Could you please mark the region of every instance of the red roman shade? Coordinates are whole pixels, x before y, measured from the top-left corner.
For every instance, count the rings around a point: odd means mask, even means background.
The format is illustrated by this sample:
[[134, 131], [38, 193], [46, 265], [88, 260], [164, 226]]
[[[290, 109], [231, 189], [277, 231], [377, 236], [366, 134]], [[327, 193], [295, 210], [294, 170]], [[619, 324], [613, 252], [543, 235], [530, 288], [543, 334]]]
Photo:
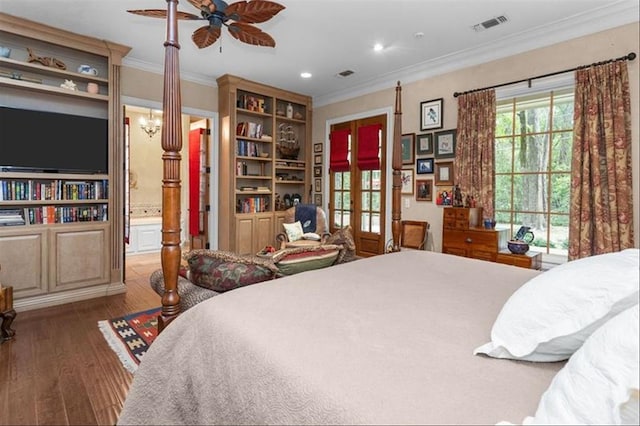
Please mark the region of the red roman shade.
[[337, 172], [345, 172], [350, 170], [350, 166], [348, 156], [348, 145], [350, 130], [348, 129], [333, 131], [330, 134], [330, 171]]
[[374, 124], [372, 125], [364, 126], [358, 128], [358, 148], [357, 165], [360, 170], [380, 170], [379, 144], [380, 140], [379, 135], [382, 127], [381, 124]]

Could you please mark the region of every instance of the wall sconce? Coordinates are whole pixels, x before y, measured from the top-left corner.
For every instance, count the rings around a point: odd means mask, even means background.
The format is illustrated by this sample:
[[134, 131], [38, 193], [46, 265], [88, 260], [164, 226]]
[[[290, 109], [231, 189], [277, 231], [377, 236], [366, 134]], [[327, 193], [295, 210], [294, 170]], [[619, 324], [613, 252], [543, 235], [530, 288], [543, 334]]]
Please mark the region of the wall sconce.
[[161, 120], [158, 118], [154, 118], [151, 109], [149, 109], [149, 118], [147, 119], [143, 117], [140, 118], [140, 126], [148, 135], [151, 138], [160, 130], [161, 126]]

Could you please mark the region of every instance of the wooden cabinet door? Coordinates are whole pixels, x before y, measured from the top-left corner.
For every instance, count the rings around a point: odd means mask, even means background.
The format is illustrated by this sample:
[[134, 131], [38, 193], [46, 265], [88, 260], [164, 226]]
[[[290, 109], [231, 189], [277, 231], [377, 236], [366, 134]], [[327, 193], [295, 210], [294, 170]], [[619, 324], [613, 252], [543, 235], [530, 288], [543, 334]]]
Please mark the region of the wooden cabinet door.
[[253, 240], [255, 245], [254, 245], [252, 253], [256, 253], [266, 246], [269, 245], [274, 245], [275, 241], [274, 229], [273, 224], [273, 215], [266, 215], [264, 216], [255, 216], [255, 234]]
[[246, 217], [240, 217], [236, 219], [236, 238], [235, 245], [236, 249], [235, 252], [239, 254], [255, 253], [253, 240], [254, 232], [254, 219], [251, 215]]

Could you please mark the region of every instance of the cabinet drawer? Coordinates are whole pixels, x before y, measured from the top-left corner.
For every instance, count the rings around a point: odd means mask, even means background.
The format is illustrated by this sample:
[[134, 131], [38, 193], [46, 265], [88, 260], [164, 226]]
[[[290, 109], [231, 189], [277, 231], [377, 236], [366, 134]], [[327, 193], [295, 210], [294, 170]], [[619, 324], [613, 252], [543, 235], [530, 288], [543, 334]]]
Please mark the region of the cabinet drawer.
[[470, 257], [477, 259], [488, 261], [495, 261], [496, 259], [496, 253], [494, 252], [479, 250], [471, 249], [469, 258]]
[[540, 270], [541, 266], [542, 253], [530, 251], [523, 255], [517, 254], [512, 254], [508, 250], [499, 252], [496, 258], [496, 262], [511, 265], [526, 268]]
[[446, 247], [443, 247], [443, 253], [448, 254], [450, 254], [459, 256], [466, 257], [466, 250], [460, 248], [448, 246], [444, 246]]
[[481, 249], [487, 251], [498, 251], [498, 241], [497, 232], [477, 230], [479, 231], [469, 230], [448, 229], [444, 231], [443, 237], [447, 245], [466, 248]]

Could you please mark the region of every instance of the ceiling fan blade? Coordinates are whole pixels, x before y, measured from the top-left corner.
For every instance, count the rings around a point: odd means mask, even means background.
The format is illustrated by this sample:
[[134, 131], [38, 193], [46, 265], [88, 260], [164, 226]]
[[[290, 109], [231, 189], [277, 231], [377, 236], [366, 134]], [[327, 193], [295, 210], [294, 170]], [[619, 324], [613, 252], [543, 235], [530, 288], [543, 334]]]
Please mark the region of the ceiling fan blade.
[[[144, 9], [142, 10], [127, 10], [127, 12], [138, 15], [157, 18], [166, 18], [167, 14], [167, 11], [163, 9]], [[180, 20], [202, 20], [203, 18], [199, 16], [193, 14], [182, 12], [177, 12], [176, 17]]]
[[221, 32], [221, 28], [208, 25], [198, 28], [192, 35], [192, 39], [196, 46], [201, 49], [209, 46], [216, 42], [216, 41], [220, 36]]
[[210, 14], [211, 13], [215, 12], [216, 8], [214, 2], [213, 4], [211, 0], [187, 0], [188, 2], [201, 11], [205, 12]]
[[253, 0], [251, 1], [239, 1], [229, 5], [224, 12], [229, 18], [239, 22], [248, 23], [259, 23], [264, 22], [270, 19], [282, 10], [286, 8], [278, 3], [266, 0]]
[[228, 25], [228, 29], [232, 36], [242, 42], [253, 45], [271, 47], [275, 47], [275, 41], [271, 36], [258, 28], [248, 24], [240, 23], [233, 23]]

